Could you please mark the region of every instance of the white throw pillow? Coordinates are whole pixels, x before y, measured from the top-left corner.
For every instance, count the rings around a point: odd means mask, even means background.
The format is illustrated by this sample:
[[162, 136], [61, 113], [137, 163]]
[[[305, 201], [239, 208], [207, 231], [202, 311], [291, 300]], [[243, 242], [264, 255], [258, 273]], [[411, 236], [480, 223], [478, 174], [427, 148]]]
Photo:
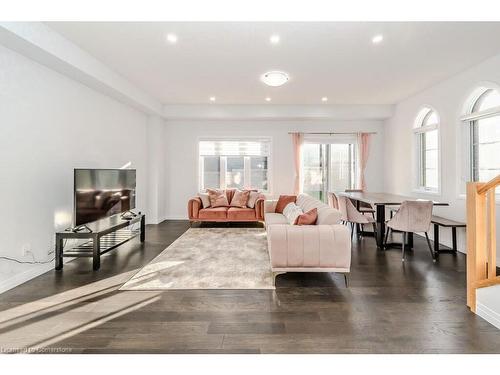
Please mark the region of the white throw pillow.
[[302, 209], [298, 206], [295, 203], [291, 202], [284, 208], [283, 213], [290, 225], [295, 225], [296, 222], [299, 215], [304, 214], [303, 213]]
[[255, 204], [260, 194], [260, 193], [255, 191], [251, 191], [250, 194], [247, 204], [247, 207], [251, 208], [255, 208]]
[[210, 207], [210, 201], [208, 193], [199, 193], [198, 195], [202, 202], [202, 208], [206, 208]]

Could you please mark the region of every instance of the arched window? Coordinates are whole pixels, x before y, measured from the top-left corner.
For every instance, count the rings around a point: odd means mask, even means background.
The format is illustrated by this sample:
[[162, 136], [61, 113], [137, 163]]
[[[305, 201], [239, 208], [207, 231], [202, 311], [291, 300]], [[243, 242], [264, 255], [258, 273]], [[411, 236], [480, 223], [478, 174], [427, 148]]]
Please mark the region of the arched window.
[[500, 174], [500, 93], [498, 89], [484, 87], [475, 91], [468, 104], [468, 113], [461, 119], [468, 128], [469, 138], [469, 161], [468, 165], [469, 173], [469, 180], [485, 182]]
[[415, 142], [416, 148], [415, 152], [416, 156], [416, 186], [418, 190], [423, 190], [433, 192], [439, 191], [439, 127], [439, 118], [437, 112], [431, 108], [425, 107], [418, 114], [415, 122], [414, 131]]

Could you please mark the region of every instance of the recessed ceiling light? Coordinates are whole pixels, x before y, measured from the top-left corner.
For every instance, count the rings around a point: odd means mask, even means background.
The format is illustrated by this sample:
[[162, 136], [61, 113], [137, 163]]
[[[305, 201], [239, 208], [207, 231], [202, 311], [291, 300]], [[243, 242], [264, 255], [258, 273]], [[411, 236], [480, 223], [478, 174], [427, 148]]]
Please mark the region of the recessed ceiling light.
[[173, 44], [177, 43], [178, 39], [177, 35], [170, 33], [168, 34], [167, 34], [166, 38], [169, 43]]
[[280, 36], [276, 34], [272, 35], [271, 34], [270, 41], [273, 44], [278, 44], [280, 41]]
[[288, 82], [289, 78], [288, 74], [284, 72], [280, 71], [271, 71], [264, 73], [261, 77], [261, 79], [266, 85], [275, 87], [280, 86]]
[[326, 97], [322, 97], [321, 100], [323, 102], [327, 102], [328, 100], [328, 98]]
[[269, 101], [270, 103], [271, 99], [270, 97], [266, 97], [265, 99], [268, 103]]
[[374, 44], [378, 44], [382, 42], [384, 38], [382, 34], [379, 34], [375, 36], [372, 39], [372, 43]]

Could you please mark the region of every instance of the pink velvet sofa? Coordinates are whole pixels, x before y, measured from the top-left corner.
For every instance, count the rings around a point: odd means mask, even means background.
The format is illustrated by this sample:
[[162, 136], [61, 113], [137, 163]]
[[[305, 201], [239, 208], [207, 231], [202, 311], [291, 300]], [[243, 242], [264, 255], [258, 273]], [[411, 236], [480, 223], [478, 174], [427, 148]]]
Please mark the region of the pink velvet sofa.
[[[188, 217], [191, 222], [264, 222], [264, 203], [265, 197], [262, 195], [256, 200], [254, 208], [225, 207], [207, 208], [203, 208], [201, 199], [198, 197], [191, 198], [188, 203]], [[236, 189], [227, 189], [226, 194], [230, 203]]]
[[273, 283], [277, 275], [288, 272], [334, 272], [344, 274], [347, 287], [351, 263], [351, 240], [348, 228], [340, 223], [341, 219], [341, 212], [305, 194], [299, 194], [295, 203], [305, 212], [316, 207], [318, 214], [316, 225], [290, 225], [283, 214], [275, 212], [277, 200], [267, 200], [265, 204], [265, 224], [267, 233], [268, 247], [273, 275]]

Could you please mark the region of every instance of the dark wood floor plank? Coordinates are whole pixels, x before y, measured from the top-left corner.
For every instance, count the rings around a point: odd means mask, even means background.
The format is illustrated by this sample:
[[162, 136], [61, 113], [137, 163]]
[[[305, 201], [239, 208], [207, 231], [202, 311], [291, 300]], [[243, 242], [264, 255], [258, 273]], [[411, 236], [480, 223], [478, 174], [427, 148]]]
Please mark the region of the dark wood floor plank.
[[372, 238], [365, 238], [353, 244], [352, 269], [349, 288], [345, 287], [342, 275], [323, 273], [291, 273], [278, 276], [276, 290], [184, 290], [147, 292], [141, 291], [119, 291], [120, 286], [189, 228], [187, 221], [170, 221], [147, 227], [147, 238], [144, 244], [135, 239], [101, 258], [101, 270], [94, 272], [88, 259], [78, 259], [66, 264], [62, 272], [51, 271], [0, 295], [0, 348], [35, 346], [55, 352], [88, 353], [488, 353], [500, 353], [500, 335], [496, 328], [470, 312], [465, 305], [465, 255], [442, 254], [436, 264], [431, 261], [424, 241], [416, 237], [414, 251], [408, 252], [406, 264], [401, 264], [400, 253], [397, 249], [378, 251]]

